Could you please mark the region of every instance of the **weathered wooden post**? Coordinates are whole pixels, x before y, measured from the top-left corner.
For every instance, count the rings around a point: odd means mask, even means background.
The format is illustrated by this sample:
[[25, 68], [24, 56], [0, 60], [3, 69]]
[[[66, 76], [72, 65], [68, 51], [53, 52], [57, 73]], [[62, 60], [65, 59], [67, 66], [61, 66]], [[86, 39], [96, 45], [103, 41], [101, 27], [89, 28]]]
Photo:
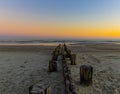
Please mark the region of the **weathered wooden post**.
[[76, 54], [72, 54], [70, 59], [71, 61], [71, 65], [76, 65], [77, 64], [76, 61]]
[[66, 44], [62, 45], [64, 46], [64, 49], [66, 52], [67, 48]]
[[93, 67], [88, 65], [83, 65], [81, 66], [80, 67], [80, 84], [88, 85], [92, 84], [92, 79], [93, 71]]
[[71, 56], [71, 50], [68, 49], [66, 52], [66, 58], [70, 58]]
[[49, 86], [46, 87], [39, 84], [36, 84], [29, 87], [29, 94], [51, 94], [51, 87]]
[[50, 60], [49, 63], [49, 72], [53, 72], [57, 71], [57, 62], [54, 60]]
[[52, 56], [52, 60], [57, 60], [58, 56], [58, 52], [57, 51], [53, 51]]

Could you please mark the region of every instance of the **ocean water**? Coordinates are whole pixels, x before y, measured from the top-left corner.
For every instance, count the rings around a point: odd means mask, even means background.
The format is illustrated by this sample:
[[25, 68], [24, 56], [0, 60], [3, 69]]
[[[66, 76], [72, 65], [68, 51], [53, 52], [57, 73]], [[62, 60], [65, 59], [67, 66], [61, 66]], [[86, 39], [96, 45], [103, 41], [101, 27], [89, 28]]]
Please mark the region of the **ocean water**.
[[40, 41], [36, 40], [38, 41], [0, 41], [0, 45], [43, 45], [50, 46], [54, 45], [52, 46], [57, 45], [63, 43], [74, 45], [75, 44], [79, 45], [80, 44], [120, 44], [120, 42], [116, 41], [57, 41], [57, 43], [54, 39], [54, 41], [48, 41], [50, 40], [46, 41]]
[[[56, 45], [64, 43], [65, 42], [46, 42], [48, 43], [44, 42], [27, 42], [23, 43], [15, 42], [0, 42], [0, 45], [29, 45], [27, 46], [32, 45], [38, 45], [51, 46], [56, 46]], [[66, 42], [66, 44], [75, 44], [75, 42]]]

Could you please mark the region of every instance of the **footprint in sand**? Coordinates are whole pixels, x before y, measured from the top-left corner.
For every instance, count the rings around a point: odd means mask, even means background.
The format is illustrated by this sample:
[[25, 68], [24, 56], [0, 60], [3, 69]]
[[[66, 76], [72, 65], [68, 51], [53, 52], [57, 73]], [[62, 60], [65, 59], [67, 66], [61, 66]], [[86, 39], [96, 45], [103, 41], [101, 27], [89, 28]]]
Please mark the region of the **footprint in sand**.
[[28, 63], [28, 61], [24, 61], [24, 64]]
[[23, 65], [19, 66], [22, 68], [25, 68], [25, 66]]

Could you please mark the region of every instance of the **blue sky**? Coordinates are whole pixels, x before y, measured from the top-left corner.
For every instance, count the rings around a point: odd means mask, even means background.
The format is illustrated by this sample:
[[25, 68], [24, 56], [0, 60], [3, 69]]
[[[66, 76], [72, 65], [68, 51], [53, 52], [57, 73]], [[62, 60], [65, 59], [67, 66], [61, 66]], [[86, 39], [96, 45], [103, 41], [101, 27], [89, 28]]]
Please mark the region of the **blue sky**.
[[24, 14], [24, 12], [29, 14], [38, 15], [48, 15], [53, 17], [55, 15], [59, 17], [72, 16], [74, 19], [74, 16], [78, 15], [79, 16], [84, 16], [88, 15], [89, 16], [93, 16], [104, 13], [109, 13], [115, 11], [113, 12], [118, 11], [119, 11], [120, 7], [120, 1], [118, 0], [33, 0], [35, 1], [31, 0], [0, 0], [0, 8], [1, 8], [0, 10], [5, 9], [13, 12], [16, 11], [23, 12]]
[[[13, 22], [12, 21], [15, 23], [25, 23], [25, 21], [28, 25], [28, 23], [39, 24], [39, 22], [57, 23], [66, 24], [75, 24], [79, 25], [84, 24], [84, 25], [91, 24], [95, 27], [97, 23], [99, 27], [103, 23], [104, 23], [103, 25], [108, 22], [111, 25], [107, 25], [109, 26], [117, 24], [118, 26], [120, 23], [120, 4], [120, 0], [0, 0], [0, 9], [1, 15], [0, 19], [1, 23], [0, 24], [4, 25], [9, 23], [9, 24]], [[2, 34], [3, 30], [6, 31], [1, 26], [0, 31], [0, 35]], [[21, 31], [17, 31], [15, 32], [19, 32]], [[4, 34], [5, 36], [7, 35], [5, 34]], [[21, 28], [23, 28], [22, 26]], [[21, 32], [23, 32], [22, 30]], [[4, 21], [4, 24], [3, 23]], [[10, 28], [10, 25], [9, 26]], [[6, 32], [7, 34], [7, 31]]]

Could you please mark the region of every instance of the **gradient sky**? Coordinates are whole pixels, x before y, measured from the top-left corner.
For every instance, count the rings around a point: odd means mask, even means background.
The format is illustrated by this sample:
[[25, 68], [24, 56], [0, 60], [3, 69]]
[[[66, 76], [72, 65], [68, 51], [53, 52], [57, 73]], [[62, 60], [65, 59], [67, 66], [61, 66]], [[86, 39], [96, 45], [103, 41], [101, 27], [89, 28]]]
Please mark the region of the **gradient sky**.
[[7, 38], [11, 36], [12, 37], [17, 37], [44, 38], [71, 38], [75, 39], [86, 38], [96, 39], [97, 38], [101, 39], [106, 38], [116, 38], [120, 39], [120, 0], [0, 0], [0, 38]]

